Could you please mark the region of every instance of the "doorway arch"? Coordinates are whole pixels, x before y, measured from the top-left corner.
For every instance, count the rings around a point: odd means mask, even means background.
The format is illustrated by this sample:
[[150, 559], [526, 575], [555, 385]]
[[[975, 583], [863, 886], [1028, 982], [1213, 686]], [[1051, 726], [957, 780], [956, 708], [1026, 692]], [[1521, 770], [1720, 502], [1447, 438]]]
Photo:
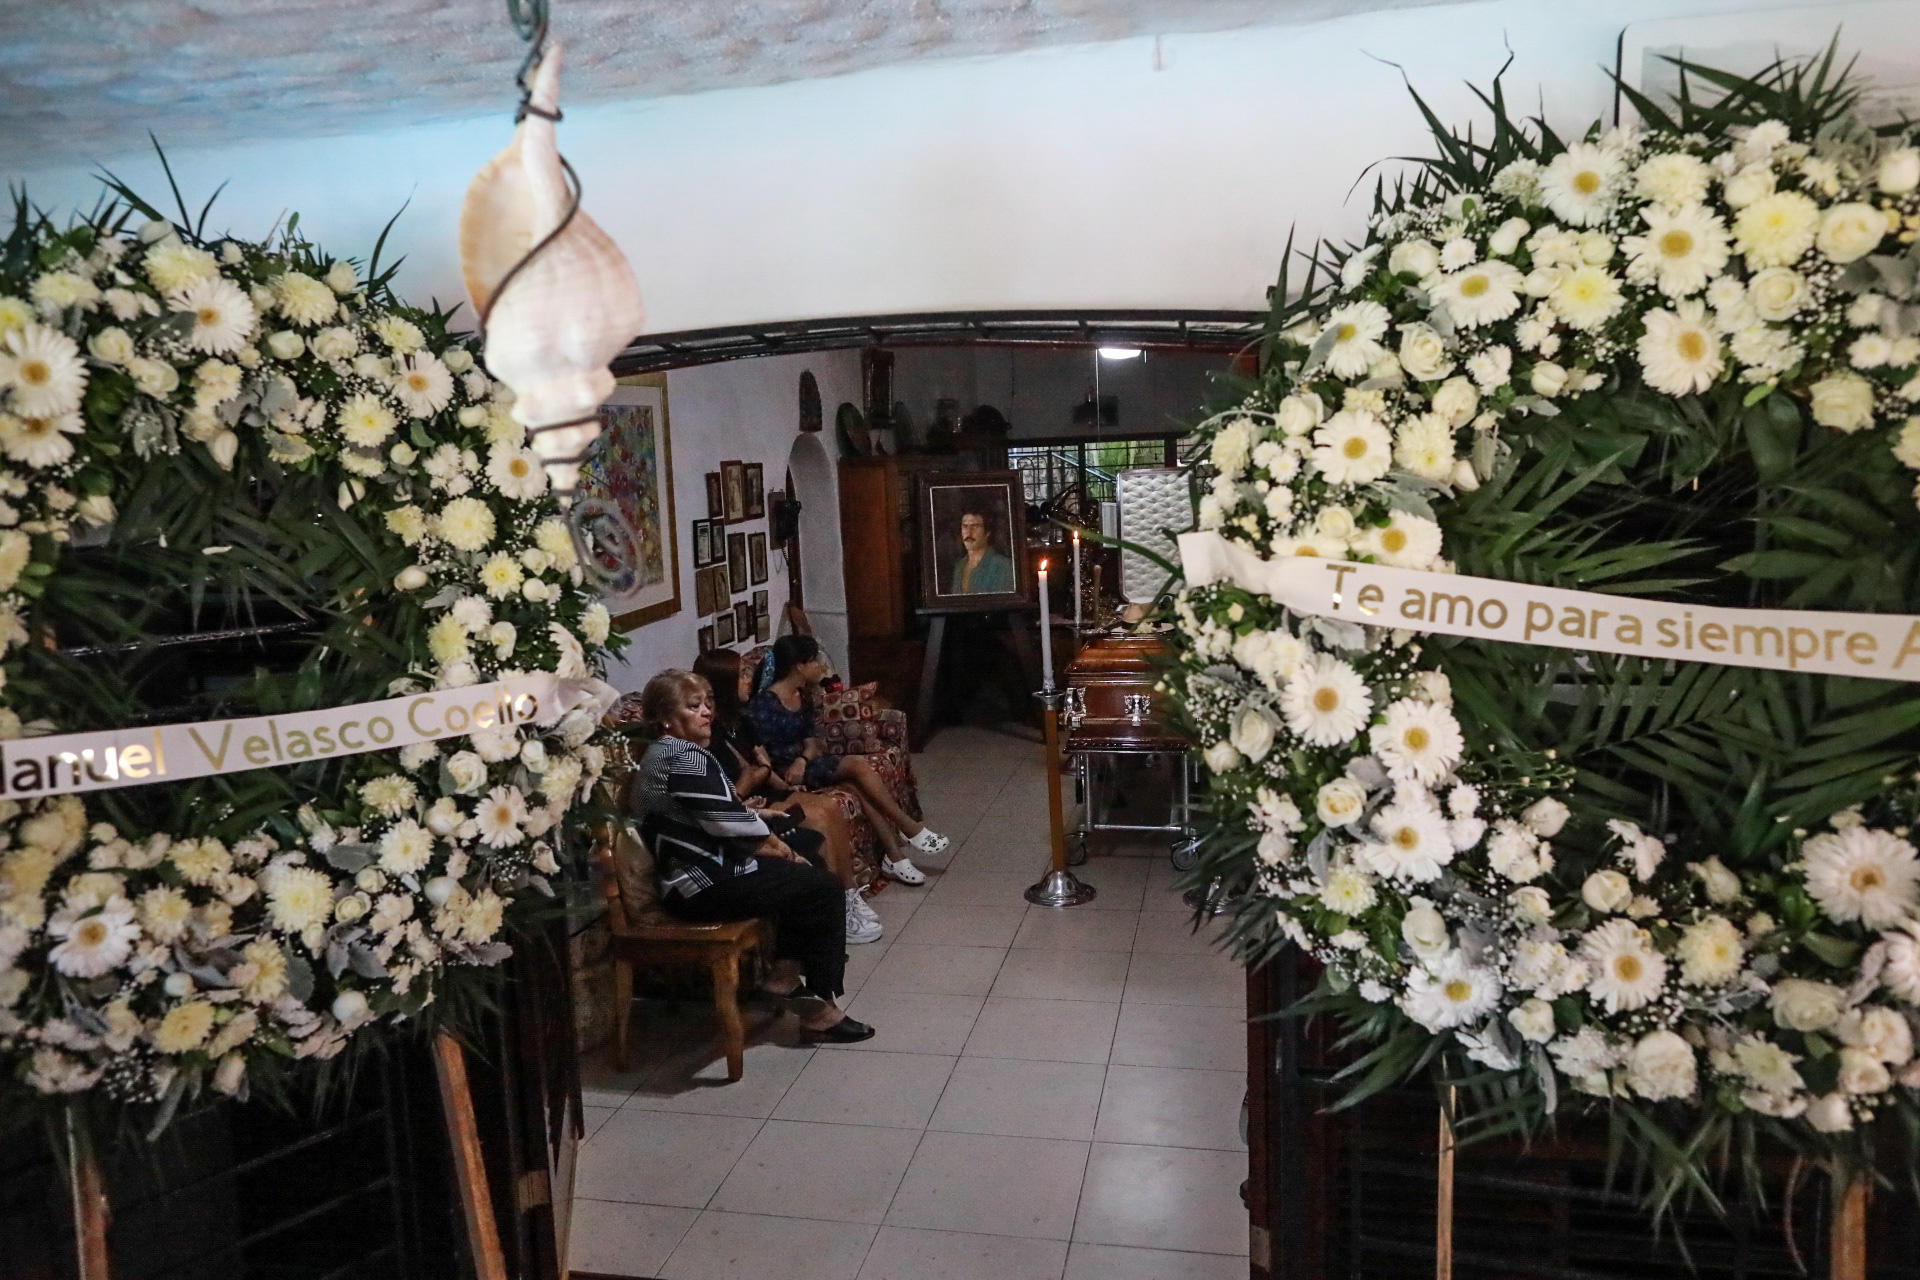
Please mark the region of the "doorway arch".
[[804, 592], [804, 605], [817, 637], [838, 671], [849, 672], [847, 607], [836, 470], [819, 433], [805, 433], [794, 439], [786, 466], [792, 497], [800, 503], [799, 532], [800, 561], [798, 579]]

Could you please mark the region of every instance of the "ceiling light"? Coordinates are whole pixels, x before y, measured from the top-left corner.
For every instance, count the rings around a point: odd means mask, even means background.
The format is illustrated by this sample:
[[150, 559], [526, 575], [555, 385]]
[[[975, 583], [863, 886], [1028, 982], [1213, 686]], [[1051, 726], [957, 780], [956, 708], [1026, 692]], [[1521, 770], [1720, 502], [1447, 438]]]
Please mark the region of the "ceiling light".
[[1098, 354], [1102, 359], [1118, 361], [1134, 359], [1143, 355], [1141, 349], [1133, 347], [1113, 346], [1103, 346], [1098, 349]]

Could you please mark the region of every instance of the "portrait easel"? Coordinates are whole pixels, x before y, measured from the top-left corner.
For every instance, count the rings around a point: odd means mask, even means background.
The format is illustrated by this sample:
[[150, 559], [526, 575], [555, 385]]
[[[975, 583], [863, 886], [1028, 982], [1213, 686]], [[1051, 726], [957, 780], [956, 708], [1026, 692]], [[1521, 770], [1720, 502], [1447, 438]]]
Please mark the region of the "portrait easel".
[[1007, 636], [1027, 686], [1016, 691], [1020, 701], [1015, 705], [1023, 705], [1030, 689], [1038, 686], [1040, 678], [1038, 655], [1030, 626], [1029, 609], [1013, 607], [1003, 610], [916, 610], [917, 614], [928, 619], [928, 629], [913, 717], [910, 724], [911, 746], [917, 753], [932, 735], [937, 709], [940, 671], [945, 657], [948, 620], [956, 614], [979, 618], [1006, 618], [1008, 626]]

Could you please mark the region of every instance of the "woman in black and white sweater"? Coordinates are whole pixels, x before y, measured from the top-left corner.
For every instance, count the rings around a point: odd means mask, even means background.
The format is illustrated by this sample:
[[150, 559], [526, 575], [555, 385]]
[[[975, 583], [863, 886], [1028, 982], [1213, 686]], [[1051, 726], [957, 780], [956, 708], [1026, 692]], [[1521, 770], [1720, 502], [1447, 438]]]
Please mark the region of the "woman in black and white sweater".
[[641, 694], [643, 720], [657, 736], [642, 755], [628, 797], [657, 865], [663, 909], [680, 918], [699, 922], [764, 917], [775, 925], [779, 963], [769, 987], [775, 994], [809, 996], [815, 1003], [802, 1014], [802, 1028], [816, 1039], [850, 1043], [872, 1037], [874, 1029], [845, 1015], [835, 1002], [844, 990], [845, 922], [842, 888], [832, 875], [806, 861], [770, 832], [760, 814], [740, 803], [720, 764], [709, 751], [713, 712], [711, 691], [705, 679], [684, 670], [668, 670], [650, 680]]

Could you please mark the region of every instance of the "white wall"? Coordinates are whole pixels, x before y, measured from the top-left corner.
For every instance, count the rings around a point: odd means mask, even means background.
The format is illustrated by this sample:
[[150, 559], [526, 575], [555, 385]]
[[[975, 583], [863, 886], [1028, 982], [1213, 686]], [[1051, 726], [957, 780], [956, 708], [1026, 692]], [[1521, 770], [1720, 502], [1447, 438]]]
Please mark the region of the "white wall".
[[[608, 672], [609, 681], [623, 690], [637, 690], [654, 673], [668, 667], [689, 667], [697, 655], [696, 630], [713, 619], [696, 617], [691, 519], [706, 517], [705, 474], [732, 459], [763, 464], [767, 492], [782, 488], [791, 445], [798, 432], [798, 383], [802, 371], [812, 369], [827, 407], [858, 398], [860, 379], [858, 352], [829, 353], [748, 360], [671, 371], [668, 375], [668, 406], [678, 530], [682, 610], [679, 614], [634, 630], [623, 661]], [[769, 581], [731, 599], [751, 598], [752, 591], [767, 590], [776, 635], [789, 588], [784, 558], [769, 551]], [[844, 587], [828, 581], [817, 588], [830, 600], [835, 592], [844, 613]], [[730, 531], [767, 531], [765, 519], [727, 526]], [[817, 587], [810, 578], [806, 584], [811, 602]], [[837, 529], [837, 501], [830, 515]]]
[[[1357, 233], [1366, 193], [1347, 194], [1370, 160], [1427, 149], [1421, 121], [1388, 61], [1400, 64], [1444, 119], [1466, 121], [1477, 108], [1463, 81], [1487, 82], [1512, 48], [1511, 99], [1575, 130], [1610, 108], [1609, 68], [1623, 23], [1675, 14], [1673, 0], [1577, 5], [1557, 0], [1502, 0], [1350, 17], [1321, 23], [1075, 47], [986, 59], [926, 62], [780, 86], [569, 108], [560, 141], [586, 183], [587, 207], [631, 256], [647, 296], [652, 333], [767, 320], [956, 309], [1145, 307], [1260, 308], [1292, 222], [1308, 237]], [[215, 224], [258, 235], [289, 209], [302, 212], [302, 229], [337, 252], [364, 253], [395, 208], [412, 199], [390, 245], [409, 259], [400, 283], [414, 299], [462, 297], [454, 251], [458, 206], [471, 175], [507, 138], [511, 88], [502, 83], [499, 116], [481, 121], [175, 155], [175, 169], [194, 204], [230, 178]], [[166, 191], [153, 158], [76, 156], [68, 169], [23, 175], [36, 201], [51, 207], [93, 203], [92, 164], [103, 162], [147, 192]], [[1682, 12], [1740, 14], [1739, 31], [1766, 31], [1751, 0], [1689, 0]]]

